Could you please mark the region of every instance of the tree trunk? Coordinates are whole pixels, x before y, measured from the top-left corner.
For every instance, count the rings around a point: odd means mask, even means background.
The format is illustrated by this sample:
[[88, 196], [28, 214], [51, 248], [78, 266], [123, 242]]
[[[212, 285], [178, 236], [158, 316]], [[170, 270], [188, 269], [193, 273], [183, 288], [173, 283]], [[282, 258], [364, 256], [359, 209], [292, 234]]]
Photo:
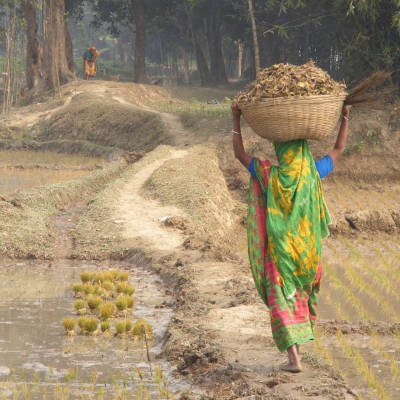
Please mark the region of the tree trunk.
[[26, 0], [23, 4], [24, 15], [26, 22], [26, 34], [27, 40], [26, 61], [26, 65], [27, 73], [26, 71], [27, 85], [28, 89], [33, 89], [38, 87], [42, 78], [42, 50], [40, 44], [38, 35], [37, 12], [37, 0]]
[[183, 65], [184, 81], [185, 84], [189, 84], [190, 80], [189, 63], [189, 59], [188, 54], [185, 48], [181, 47], [180, 48], [180, 49], [183, 61]]
[[192, 12], [188, 3], [188, 1], [185, 1], [185, 9], [188, 19], [191, 36], [192, 45], [195, 51], [196, 62], [198, 71], [200, 76], [201, 86], [207, 86], [211, 81], [211, 77], [207, 62], [200, 44], [193, 26], [193, 19]]
[[142, 0], [132, 0], [132, 7], [134, 12], [136, 29], [135, 50], [134, 80], [137, 83], [147, 83], [146, 68], [146, 24], [145, 15]]
[[60, 89], [61, 85], [71, 80], [75, 77], [69, 68], [66, 53], [65, 18], [65, 7], [64, 0], [45, 0], [45, 20], [43, 36], [43, 69], [45, 77], [45, 86], [49, 89]]
[[207, 29], [207, 35], [210, 58], [210, 66], [211, 78], [213, 83], [227, 83], [227, 78], [225, 64], [222, 49], [222, 38], [221, 34], [222, 14], [223, 9], [220, 1], [210, 0], [208, 2]]
[[256, 75], [257, 77], [260, 71], [260, 57], [258, 40], [257, 33], [257, 29], [253, 5], [253, 0], [248, 0], [250, 17], [251, 18], [253, 37], [254, 50], [255, 64], [256, 71]]
[[238, 61], [237, 74], [237, 78], [242, 79], [243, 61], [244, 43], [240, 40], [238, 40]]
[[64, 18], [65, 30], [65, 43], [66, 55], [68, 68], [73, 74], [75, 71], [75, 66], [73, 54], [73, 46], [72, 41], [69, 30], [67, 20], [68, 19]]

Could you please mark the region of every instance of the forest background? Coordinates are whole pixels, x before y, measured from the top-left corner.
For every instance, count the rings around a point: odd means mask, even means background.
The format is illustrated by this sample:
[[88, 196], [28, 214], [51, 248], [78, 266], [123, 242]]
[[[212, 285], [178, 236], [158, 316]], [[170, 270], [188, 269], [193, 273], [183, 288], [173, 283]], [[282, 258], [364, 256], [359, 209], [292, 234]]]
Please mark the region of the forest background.
[[82, 53], [92, 44], [100, 50], [98, 62], [98, 78], [112, 79], [142, 83], [213, 86], [226, 84], [230, 81], [254, 80], [259, 62], [260, 68], [280, 62], [301, 64], [311, 59], [335, 78], [351, 84], [379, 69], [392, 72], [392, 85], [398, 88], [400, 80], [400, 0], [145, 0], [0, 0], [0, 69], [2, 73], [3, 111], [18, 102], [28, 90], [32, 93], [45, 90], [55, 90], [76, 76], [82, 76]]

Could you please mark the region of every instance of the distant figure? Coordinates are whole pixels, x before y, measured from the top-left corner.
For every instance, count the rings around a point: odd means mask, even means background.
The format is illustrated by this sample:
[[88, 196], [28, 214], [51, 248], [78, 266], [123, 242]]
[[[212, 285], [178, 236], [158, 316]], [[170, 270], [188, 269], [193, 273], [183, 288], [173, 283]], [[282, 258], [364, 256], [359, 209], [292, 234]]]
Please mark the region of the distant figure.
[[94, 45], [85, 51], [83, 55], [84, 71], [84, 79], [87, 80], [96, 77], [97, 73], [96, 64], [96, 60], [100, 53], [99, 52]]

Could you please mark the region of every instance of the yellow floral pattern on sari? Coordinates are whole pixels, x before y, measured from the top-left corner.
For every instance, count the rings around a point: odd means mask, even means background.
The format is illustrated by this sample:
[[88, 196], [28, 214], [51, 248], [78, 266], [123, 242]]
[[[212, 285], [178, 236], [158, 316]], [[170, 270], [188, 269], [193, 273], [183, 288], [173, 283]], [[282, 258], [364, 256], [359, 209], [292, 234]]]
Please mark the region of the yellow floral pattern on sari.
[[[330, 221], [330, 216], [323, 198], [320, 178], [307, 142], [303, 140], [295, 140], [290, 142], [274, 143], [276, 153], [279, 160], [279, 167], [271, 166], [269, 175], [266, 199], [268, 212], [267, 216], [268, 254], [278, 268], [283, 291], [285, 297], [290, 296], [298, 287], [307, 287], [314, 282], [321, 256], [322, 239], [329, 234], [328, 225]], [[262, 175], [261, 167], [255, 162], [255, 173]]]

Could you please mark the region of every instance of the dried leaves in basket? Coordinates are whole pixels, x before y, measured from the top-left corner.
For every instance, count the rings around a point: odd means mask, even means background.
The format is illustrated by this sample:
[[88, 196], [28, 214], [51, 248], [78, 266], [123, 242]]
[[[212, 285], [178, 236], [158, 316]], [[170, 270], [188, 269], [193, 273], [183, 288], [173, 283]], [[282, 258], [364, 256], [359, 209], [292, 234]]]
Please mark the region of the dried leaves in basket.
[[340, 95], [346, 93], [346, 84], [337, 82], [331, 78], [327, 72], [318, 67], [311, 60], [305, 64], [300, 66], [288, 64], [276, 64], [261, 71], [258, 76], [257, 80], [248, 85], [247, 89], [237, 96], [238, 103], [243, 105], [258, 102], [265, 98], [270, 98], [296, 96], [325, 95]]

